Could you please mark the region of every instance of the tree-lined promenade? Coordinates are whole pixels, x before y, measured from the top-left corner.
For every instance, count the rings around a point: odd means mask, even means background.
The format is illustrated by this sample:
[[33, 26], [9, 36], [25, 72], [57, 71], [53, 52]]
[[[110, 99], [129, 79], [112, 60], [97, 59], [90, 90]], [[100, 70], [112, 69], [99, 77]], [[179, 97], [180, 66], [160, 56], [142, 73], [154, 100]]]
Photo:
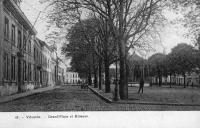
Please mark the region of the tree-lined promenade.
[[[0, 0], [0, 12], [3, 11], [2, 22], [4, 26], [2, 30], [4, 37], [2, 45], [3, 50], [2, 59], [2, 76], [5, 76], [4, 84], [0, 85], [0, 90], [4, 96], [0, 97], [0, 111], [113, 111], [178, 110], [200, 110], [200, 21], [200, 4], [199, 0], [102, 0], [39, 0], [47, 4], [46, 8], [39, 12], [34, 24], [29, 26], [29, 22], [20, 9], [20, 4], [24, 0], [15, 0], [15, 6], [11, 5], [13, 0]], [[14, 7], [18, 8], [19, 14], [25, 18], [29, 29], [33, 29], [41, 13], [46, 13], [49, 25], [49, 29], [53, 32], [46, 36], [47, 41], [51, 46], [33, 36], [34, 40], [27, 43], [26, 34], [35, 33], [30, 31], [20, 30], [22, 25], [24, 29], [28, 29], [24, 21], [15, 15]], [[163, 28], [176, 24], [183, 25], [188, 31], [184, 35], [188, 42], [169, 42], [172, 43], [179, 43], [166, 53], [165, 46], [169, 44], [163, 44], [161, 37]], [[60, 57], [56, 42], [65, 40], [61, 49], [65, 59], [71, 58], [71, 70], [66, 69], [64, 62], [58, 56]], [[169, 23], [165, 10], [177, 13], [179, 16]], [[156, 51], [158, 45], [163, 47], [163, 53], [157, 53], [160, 49]], [[35, 65], [34, 69], [36, 72], [32, 73], [32, 65]], [[19, 47], [13, 47], [15, 43], [19, 44]], [[51, 84], [54, 87], [46, 87]], [[21, 89], [20, 93], [14, 93]], [[51, 74], [46, 76], [46, 72]], [[68, 83], [68, 80], [74, 84]], [[20, 55], [22, 51], [24, 55]], [[16, 29], [19, 32], [15, 33]], [[35, 89], [35, 84], [38, 84]], [[62, 37], [64, 33], [64, 40]], [[12, 46], [10, 42], [14, 43]], [[18, 86], [12, 85], [17, 84]]]
[[[122, 103], [107, 103], [94, 94], [88, 90], [83, 90], [78, 86], [61, 86], [63, 87], [53, 90], [44, 92], [30, 96], [25, 97], [11, 102], [5, 103], [0, 103], [0, 111], [3, 112], [33, 112], [38, 111], [36, 112], [59, 111], [181, 111], [200, 110], [200, 99], [198, 98], [200, 94], [199, 89], [189, 88], [184, 89], [174, 88], [145, 88], [146, 90], [145, 94], [137, 95], [137, 88], [129, 88], [130, 98], [135, 99], [133, 102], [140, 102], [141, 104], [129, 103], [130, 104]], [[171, 103], [175, 103], [182, 104], [186, 103], [186, 105], [172, 105], [174, 104], [168, 105]], [[150, 103], [146, 104], [142, 104], [143, 102], [150, 102], [154, 103], [154, 105]], [[198, 103], [199, 105], [194, 105]]]
[[[128, 81], [129, 71], [131, 66], [129, 62], [128, 57], [131, 51], [138, 51], [147, 52], [152, 50], [152, 46], [159, 40], [159, 30], [165, 23], [166, 19], [162, 10], [170, 8], [176, 10], [176, 7], [189, 7], [195, 4], [198, 8], [199, 5], [197, 1], [181, 1], [167, 0], [168, 1], [160, 0], [83, 0], [43, 0], [51, 5], [51, 11], [48, 12], [49, 23], [58, 27], [67, 29], [66, 37], [69, 42], [62, 47], [62, 52], [67, 56], [72, 58], [71, 63], [72, 69], [80, 74], [82, 78], [86, 78], [87, 84], [92, 85], [92, 76], [94, 79], [94, 87], [97, 88], [102, 89], [102, 74], [105, 73], [105, 92], [107, 93], [111, 92], [109, 67], [113, 64], [119, 65], [119, 71], [116, 71], [115, 88], [116, 100], [120, 99], [124, 100], [128, 99]], [[199, 50], [192, 47], [192, 46], [185, 44], [181, 44], [172, 49], [172, 51], [168, 55], [160, 54], [156, 54], [148, 59], [148, 63], [150, 66], [150, 75], [153, 77], [158, 77], [161, 85], [161, 78], [164, 76], [171, 76], [177, 74], [183, 75], [185, 79], [185, 74], [190, 72], [197, 68], [198, 68], [198, 59]], [[184, 13], [185, 19], [192, 20], [187, 17], [189, 13]], [[140, 74], [141, 79], [145, 74], [142, 70]], [[120, 75], [117, 77], [118, 72]]]

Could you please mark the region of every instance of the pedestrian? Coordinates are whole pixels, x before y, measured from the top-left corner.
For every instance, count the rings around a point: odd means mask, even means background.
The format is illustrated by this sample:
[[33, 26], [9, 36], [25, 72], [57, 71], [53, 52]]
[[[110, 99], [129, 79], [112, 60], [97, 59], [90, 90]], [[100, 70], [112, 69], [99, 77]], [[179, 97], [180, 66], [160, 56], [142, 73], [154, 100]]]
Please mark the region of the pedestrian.
[[140, 82], [138, 93], [139, 94], [142, 89], [142, 93], [143, 93], [144, 83], [143, 77], [142, 79], [141, 77]]

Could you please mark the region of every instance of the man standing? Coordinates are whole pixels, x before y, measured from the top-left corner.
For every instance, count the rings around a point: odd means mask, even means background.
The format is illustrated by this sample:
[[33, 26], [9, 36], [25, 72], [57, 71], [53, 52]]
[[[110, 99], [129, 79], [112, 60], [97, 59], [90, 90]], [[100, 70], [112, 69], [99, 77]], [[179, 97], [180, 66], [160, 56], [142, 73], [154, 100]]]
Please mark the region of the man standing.
[[139, 87], [138, 94], [139, 94], [142, 89], [142, 92], [143, 94], [144, 82], [143, 78], [141, 78]]

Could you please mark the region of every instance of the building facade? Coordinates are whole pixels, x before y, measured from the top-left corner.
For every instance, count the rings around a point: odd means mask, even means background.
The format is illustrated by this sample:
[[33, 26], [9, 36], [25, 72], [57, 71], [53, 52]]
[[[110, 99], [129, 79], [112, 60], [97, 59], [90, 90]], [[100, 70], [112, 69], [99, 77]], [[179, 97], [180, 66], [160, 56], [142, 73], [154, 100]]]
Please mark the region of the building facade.
[[35, 88], [39, 88], [42, 87], [42, 52], [41, 45], [38, 39], [36, 37], [34, 40], [34, 76]]
[[36, 31], [31, 24], [18, 5], [18, 1], [10, 0], [0, 0], [0, 37], [1, 35], [0, 42], [0, 64], [1, 62], [0, 69], [0, 95], [10, 95], [14, 93], [26, 91], [25, 90], [33, 89], [33, 77], [31, 73], [31, 71], [33, 68], [33, 50], [32, 52], [33, 45], [32, 38], [36, 35]]
[[76, 72], [74, 72], [66, 71], [66, 73], [65, 77], [66, 75], [65, 79], [65, 83], [68, 84], [78, 84], [81, 80], [78, 73]]
[[[182, 75], [178, 75], [178, 74], [176, 75], [169, 76], [165, 77], [162, 77], [162, 83], [166, 85], [166, 84], [170, 84], [171, 83], [172, 85], [183, 86], [184, 84], [184, 76]], [[195, 72], [191, 72], [190, 74], [186, 73], [185, 78], [185, 85], [188, 86], [193, 86], [200, 87], [200, 81], [199, 77], [200, 78], [199, 74]], [[152, 77], [151, 83], [152, 82], [154, 84], [158, 84], [159, 80], [157, 77]]]
[[33, 26], [29, 21], [20, 8], [20, 0], [0, 0], [0, 96], [10, 95], [12, 94], [19, 93], [39, 88], [44, 87], [57, 85], [57, 80], [61, 80], [61, 85], [64, 81], [64, 77], [65, 65], [58, 63], [58, 58], [56, 52], [51, 49], [45, 42], [35, 37], [37, 33]]
[[[46, 69], [47, 83], [48, 86], [54, 86], [55, 84], [55, 80], [53, 78], [54, 75], [52, 74], [55, 74], [55, 70], [54, 68], [56, 64], [54, 60], [53, 62], [52, 56], [53, 58], [52, 54], [53, 56], [53, 50], [45, 43], [43, 53], [45, 55], [43, 56], [47, 58], [43, 60], [46, 60], [42, 63], [44, 63], [45, 66], [46, 64]], [[54, 66], [51, 65], [55, 64], [54, 65]]]

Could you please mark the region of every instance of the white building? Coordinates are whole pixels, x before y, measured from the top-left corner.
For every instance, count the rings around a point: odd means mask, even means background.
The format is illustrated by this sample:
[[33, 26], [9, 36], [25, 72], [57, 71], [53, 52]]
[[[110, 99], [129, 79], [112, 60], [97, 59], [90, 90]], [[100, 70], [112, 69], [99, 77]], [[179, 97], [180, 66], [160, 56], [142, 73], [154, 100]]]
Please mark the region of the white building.
[[80, 82], [80, 78], [78, 73], [76, 72], [71, 72], [67, 71], [66, 74], [65, 79], [65, 83], [70, 84], [78, 84], [76, 83]]

